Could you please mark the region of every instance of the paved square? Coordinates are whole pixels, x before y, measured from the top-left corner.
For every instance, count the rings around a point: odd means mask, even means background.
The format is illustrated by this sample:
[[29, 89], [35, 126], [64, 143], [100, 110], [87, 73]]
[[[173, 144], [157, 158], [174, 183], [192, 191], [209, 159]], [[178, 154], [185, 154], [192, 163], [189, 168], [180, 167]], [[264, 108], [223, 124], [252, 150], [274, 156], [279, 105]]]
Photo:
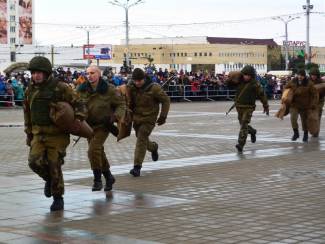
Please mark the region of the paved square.
[[87, 157], [87, 145], [85, 140], [81, 140], [75, 147], [69, 146], [65, 164], [63, 168], [66, 187], [64, 212], [50, 213], [49, 208], [52, 201], [43, 196], [43, 182], [28, 168], [27, 161], [28, 148], [25, 144], [22, 109], [0, 109], [1, 158], [0, 181], [0, 243], [180, 243], [325, 243], [325, 130], [321, 129], [320, 138], [310, 138], [309, 143], [302, 143], [300, 137], [297, 142], [291, 142], [292, 132], [288, 116], [282, 122], [273, 116], [280, 105], [276, 102], [271, 102], [271, 117], [264, 116], [260, 104], [254, 114], [251, 124], [258, 130], [256, 143], [252, 144], [249, 139], [242, 155], [237, 154], [235, 148], [239, 127], [235, 111], [226, 117], [225, 112], [231, 106], [231, 102], [203, 102], [199, 103], [173, 103], [167, 124], [154, 130], [152, 139], [159, 143], [160, 160], [152, 163], [149, 153], [143, 166], [143, 175], [139, 178], [132, 177], [127, 173], [132, 166], [135, 141], [134, 135], [118, 143], [112, 135], [104, 146], [112, 167], [112, 171], [117, 180], [113, 191], [107, 195], [103, 192], [91, 192], [92, 175]]

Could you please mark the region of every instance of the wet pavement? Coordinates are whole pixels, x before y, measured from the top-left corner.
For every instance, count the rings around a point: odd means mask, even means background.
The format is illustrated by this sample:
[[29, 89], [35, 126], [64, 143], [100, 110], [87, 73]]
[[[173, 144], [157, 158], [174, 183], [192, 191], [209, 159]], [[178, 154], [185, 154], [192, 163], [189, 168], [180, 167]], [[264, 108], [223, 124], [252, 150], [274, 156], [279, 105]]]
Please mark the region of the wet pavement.
[[235, 111], [226, 117], [225, 112], [232, 104], [228, 102], [211, 102], [207, 103], [173, 103], [167, 125], [155, 129], [151, 138], [159, 143], [160, 160], [152, 163], [148, 153], [140, 178], [131, 177], [128, 172], [132, 166], [135, 141], [134, 135], [118, 143], [111, 135], [105, 146], [112, 171], [117, 180], [112, 193], [91, 192], [92, 176], [87, 158], [87, 145], [85, 140], [81, 140], [75, 147], [69, 146], [65, 164], [63, 168], [66, 188], [64, 211], [52, 213], [48, 209], [52, 201], [43, 196], [43, 183], [27, 166], [28, 148], [24, 145], [25, 141], [22, 124], [22, 111], [18, 109], [0, 109], [1, 158], [0, 177], [0, 243], [180, 243], [325, 243], [325, 130], [321, 130], [320, 138], [310, 138], [309, 143], [302, 143], [300, 137], [296, 143], [290, 140], [292, 133], [288, 116], [282, 121], [272, 116], [280, 106], [275, 102], [271, 103], [271, 117], [263, 116], [260, 105], [254, 114], [252, 125], [258, 130], [257, 141], [254, 145], [249, 140], [242, 155], [236, 153], [235, 146], [239, 129]]

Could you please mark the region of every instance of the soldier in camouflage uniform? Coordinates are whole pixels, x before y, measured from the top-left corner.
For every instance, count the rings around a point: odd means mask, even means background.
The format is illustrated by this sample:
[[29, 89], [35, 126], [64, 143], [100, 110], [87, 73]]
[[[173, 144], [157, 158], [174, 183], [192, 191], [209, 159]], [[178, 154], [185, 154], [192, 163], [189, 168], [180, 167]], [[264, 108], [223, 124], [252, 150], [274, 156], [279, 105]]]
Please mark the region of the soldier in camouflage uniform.
[[251, 142], [254, 143], [256, 142], [256, 135], [257, 131], [253, 127], [249, 125], [253, 113], [256, 107], [256, 99], [260, 99], [263, 105], [265, 115], [269, 115], [269, 108], [267, 99], [264, 93], [262, 88], [259, 83], [256, 79], [256, 73], [255, 69], [251, 66], [247, 65], [241, 71], [242, 76], [241, 81], [237, 84], [235, 102], [235, 106], [238, 113], [238, 118], [240, 125], [240, 130], [238, 139], [238, 143], [236, 146], [237, 150], [241, 153], [246, 142], [248, 134], [252, 135], [251, 136]]
[[93, 65], [87, 68], [87, 76], [88, 80], [79, 86], [77, 91], [85, 104], [86, 102], [88, 109], [88, 114], [86, 120], [91, 127], [94, 129], [94, 137], [88, 140], [88, 156], [94, 176], [94, 182], [92, 187], [92, 191], [100, 191], [103, 187], [101, 176], [102, 174], [106, 180], [106, 184], [104, 190], [109, 192], [112, 188], [112, 186], [115, 182], [115, 179], [111, 173], [110, 166], [104, 151], [104, 144], [108, 136], [115, 118], [119, 120], [124, 117], [126, 110], [126, 104], [125, 100], [115, 88], [115, 87], [102, 79], [101, 74], [101, 70], [96, 66]]
[[[313, 69], [312, 67], [309, 73], [310, 77], [310, 80], [314, 85], [323, 83], [323, 82], [320, 77], [320, 72], [318, 68], [314, 67]], [[325, 100], [323, 95], [319, 94], [318, 111], [319, 109], [319, 123], [321, 123], [321, 119], [324, 105], [324, 100]], [[318, 134], [315, 134], [314, 137], [318, 137]]]
[[50, 208], [53, 211], [62, 210], [64, 207], [63, 197], [64, 191], [64, 184], [61, 166], [63, 165], [66, 152], [66, 148], [69, 144], [70, 140], [69, 134], [62, 132], [51, 120], [49, 115], [50, 111], [51, 103], [63, 101], [69, 103], [74, 107], [76, 118], [83, 119], [86, 112], [86, 108], [80, 101], [76, 93], [65, 83], [55, 80], [52, 75], [52, 67], [50, 61], [44, 57], [34, 57], [29, 64], [29, 69], [32, 75], [31, 83], [27, 89], [24, 101], [24, 112], [25, 132], [27, 136], [26, 142], [30, 149], [28, 161], [29, 161], [29, 167], [45, 181], [44, 193], [47, 198], [53, 196], [54, 200]]
[[[132, 112], [133, 127], [136, 133], [137, 141], [134, 156], [134, 167], [129, 173], [135, 177], [140, 176], [140, 172], [145, 155], [147, 150], [151, 152], [152, 160], [157, 161], [159, 156], [158, 153], [158, 144], [149, 140], [149, 136], [154, 129], [156, 122], [158, 126], [163, 125], [166, 121], [170, 105], [170, 99], [158, 84], [152, 82], [150, 78], [146, 76], [142, 69], [136, 68], [132, 74], [132, 81], [127, 86], [128, 107]], [[161, 111], [159, 116], [159, 106], [161, 103]]]
[[302, 127], [304, 133], [303, 138], [303, 142], [308, 142], [308, 124], [307, 126], [308, 111], [311, 109], [316, 108], [318, 101], [318, 95], [317, 91], [312, 82], [307, 79], [305, 70], [300, 70], [297, 72], [297, 76], [288, 83], [285, 88], [293, 90], [293, 99], [290, 105], [290, 115], [292, 128], [294, 133], [291, 140], [295, 141], [299, 138], [298, 121], [298, 117], [300, 116]]

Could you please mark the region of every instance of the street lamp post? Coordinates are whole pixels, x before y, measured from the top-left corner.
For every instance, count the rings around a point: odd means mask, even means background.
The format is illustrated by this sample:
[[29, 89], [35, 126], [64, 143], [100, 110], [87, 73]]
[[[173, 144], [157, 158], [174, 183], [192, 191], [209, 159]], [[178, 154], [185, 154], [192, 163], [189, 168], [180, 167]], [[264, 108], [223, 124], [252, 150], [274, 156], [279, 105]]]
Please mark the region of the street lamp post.
[[301, 18], [298, 16], [293, 17], [289, 15], [287, 19], [285, 19], [279, 16], [272, 19], [277, 20], [278, 20], [282, 21], [285, 25], [285, 46], [284, 44], [285, 52], [285, 70], [288, 70], [289, 64], [289, 56], [288, 51], [289, 53], [288, 46], [288, 23], [296, 19]]
[[111, 0], [113, 1], [109, 1], [109, 3], [115, 6], [121, 7], [124, 8], [125, 12], [125, 26], [126, 34], [125, 32], [126, 38], [125, 44], [126, 46], [125, 58], [126, 66], [129, 66], [129, 15], [128, 17], [129, 8], [130, 8], [141, 3], [143, 3], [143, 0], [137, 0], [132, 3], [130, 3], [130, 0], [127, 0], [123, 2], [116, 0]]
[[[90, 37], [90, 31], [96, 29], [100, 27], [98, 26], [94, 26], [86, 25], [84, 26], [77, 26], [76, 28], [85, 30], [87, 35], [87, 51], [89, 57], [89, 53]], [[89, 66], [91, 62], [89, 58], [88, 59], [88, 66]]]
[[310, 4], [310, 0], [306, 0], [306, 5], [303, 5], [303, 9], [306, 10], [306, 53], [307, 57], [305, 61], [305, 64], [307, 64], [311, 62], [310, 44], [309, 39], [310, 21], [310, 12], [313, 8], [313, 5]]

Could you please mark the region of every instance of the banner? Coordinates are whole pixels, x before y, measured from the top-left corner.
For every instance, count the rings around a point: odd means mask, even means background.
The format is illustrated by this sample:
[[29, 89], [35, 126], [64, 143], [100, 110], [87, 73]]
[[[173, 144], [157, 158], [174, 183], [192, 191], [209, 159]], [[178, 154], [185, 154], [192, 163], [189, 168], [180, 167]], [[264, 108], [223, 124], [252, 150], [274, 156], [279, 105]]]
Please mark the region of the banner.
[[7, 0], [0, 0], [0, 44], [7, 44], [8, 40], [7, 21]]
[[32, 44], [32, 38], [33, 40], [32, 31], [32, 0], [19, 0], [19, 7], [18, 11], [19, 21], [19, 43], [22, 44]]
[[84, 45], [83, 48], [83, 58], [86, 59], [95, 59], [104, 60], [108, 60], [112, 59], [112, 45], [110, 44], [101, 44], [99, 45]]

